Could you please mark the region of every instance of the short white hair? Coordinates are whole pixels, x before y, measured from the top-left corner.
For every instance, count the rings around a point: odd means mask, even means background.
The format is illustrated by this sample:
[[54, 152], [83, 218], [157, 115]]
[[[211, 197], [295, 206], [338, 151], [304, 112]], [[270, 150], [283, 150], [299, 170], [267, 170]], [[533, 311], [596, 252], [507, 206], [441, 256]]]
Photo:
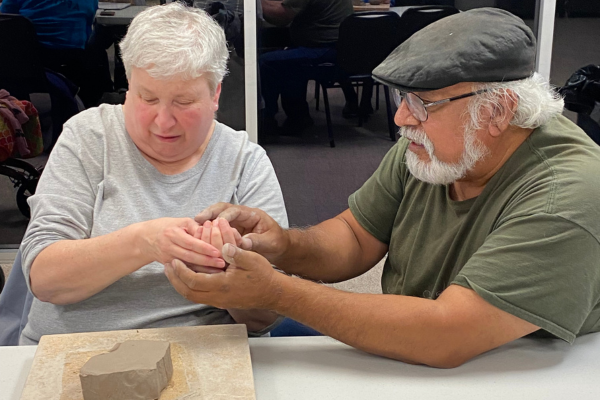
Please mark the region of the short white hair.
[[507, 82], [479, 83], [475, 84], [474, 90], [486, 89], [487, 91], [476, 96], [469, 102], [468, 111], [471, 119], [470, 123], [472, 128], [479, 129], [483, 127], [487, 121], [482, 121], [482, 111], [487, 110], [491, 115], [504, 112], [501, 100], [502, 96], [516, 96], [517, 108], [511, 121], [510, 125], [528, 129], [534, 129], [546, 123], [564, 110], [564, 101], [554, 88], [550, 86], [547, 80], [537, 72], [525, 79]]
[[154, 79], [170, 79], [176, 77], [186, 80], [194, 79], [204, 75], [213, 94], [227, 72], [227, 61], [229, 56], [224, 31], [212, 17], [202, 10], [188, 7], [181, 3], [174, 2], [167, 5], [149, 7], [135, 17], [129, 27], [126, 35], [120, 43], [122, 57], [128, 79], [130, 79], [133, 67], [144, 69]]

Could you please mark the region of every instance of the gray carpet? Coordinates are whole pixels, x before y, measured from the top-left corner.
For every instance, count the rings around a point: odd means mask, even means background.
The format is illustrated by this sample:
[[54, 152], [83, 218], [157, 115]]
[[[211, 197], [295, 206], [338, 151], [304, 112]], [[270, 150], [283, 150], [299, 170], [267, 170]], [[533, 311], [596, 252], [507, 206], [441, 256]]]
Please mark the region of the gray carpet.
[[[264, 146], [277, 174], [285, 200], [290, 224], [294, 226], [313, 225], [338, 214], [348, 207], [347, 199], [349, 195], [360, 187], [376, 169], [384, 155], [395, 144], [389, 139], [384, 102], [380, 103], [380, 107], [362, 127], [357, 127], [357, 119], [347, 120], [341, 118], [341, 110], [345, 102], [340, 89], [331, 89], [329, 93], [336, 146], [330, 149], [327, 133], [324, 110], [315, 111], [315, 101], [311, 100], [309, 104], [315, 125], [306, 130], [301, 137], [280, 137], [279, 143]], [[314, 93], [310, 84], [308, 93]]]

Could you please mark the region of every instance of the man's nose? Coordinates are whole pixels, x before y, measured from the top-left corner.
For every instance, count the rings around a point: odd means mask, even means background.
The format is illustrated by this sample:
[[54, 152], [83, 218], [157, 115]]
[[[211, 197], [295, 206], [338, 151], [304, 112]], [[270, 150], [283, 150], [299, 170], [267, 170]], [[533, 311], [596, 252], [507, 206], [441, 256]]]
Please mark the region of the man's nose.
[[403, 126], [415, 126], [421, 123], [412, 113], [409, 109], [406, 101], [402, 100], [395, 114], [394, 119], [395, 124], [400, 127]]
[[168, 131], [171, 128], [176, 124], [176, 120], [169, 107], [165, 105], [160, 105], [158, 112], [155, 118], [155, 122], [161, 131], [162, 132]]

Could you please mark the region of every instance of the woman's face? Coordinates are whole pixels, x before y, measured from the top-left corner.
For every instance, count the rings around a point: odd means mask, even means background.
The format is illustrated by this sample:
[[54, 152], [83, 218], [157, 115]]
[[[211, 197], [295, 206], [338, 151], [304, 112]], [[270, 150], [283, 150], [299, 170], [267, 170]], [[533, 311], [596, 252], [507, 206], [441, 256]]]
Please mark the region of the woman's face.
[[181, 164], [192, 158], [203, 150], [212, 132], [214, 114], [218, 108], [218, 104], [221, 88], [220, 84], [212, 95], [207, 82], [203, 76], [192, 80], [182, 80], [175, 78], [167, 80], [154, 79], [143, 69], [133, 68], [124, 107], [125, 123], [129, 135], [139, 149], [148, 158], [162, 164]]

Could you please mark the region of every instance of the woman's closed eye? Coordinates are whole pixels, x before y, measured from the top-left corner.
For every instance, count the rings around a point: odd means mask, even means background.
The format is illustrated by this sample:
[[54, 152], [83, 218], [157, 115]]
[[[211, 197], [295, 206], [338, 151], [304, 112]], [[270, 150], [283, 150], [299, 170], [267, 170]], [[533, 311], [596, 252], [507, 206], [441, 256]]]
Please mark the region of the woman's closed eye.
[[156, 98], [141, 97], [142, 101], [147, 104], [156, 104], [158, 101], [158, 99]]
[[191, 100], [176, 100], [173, 102], [177, 105], [182, 106], [188, 106], [193, 104], [195, 102]]

